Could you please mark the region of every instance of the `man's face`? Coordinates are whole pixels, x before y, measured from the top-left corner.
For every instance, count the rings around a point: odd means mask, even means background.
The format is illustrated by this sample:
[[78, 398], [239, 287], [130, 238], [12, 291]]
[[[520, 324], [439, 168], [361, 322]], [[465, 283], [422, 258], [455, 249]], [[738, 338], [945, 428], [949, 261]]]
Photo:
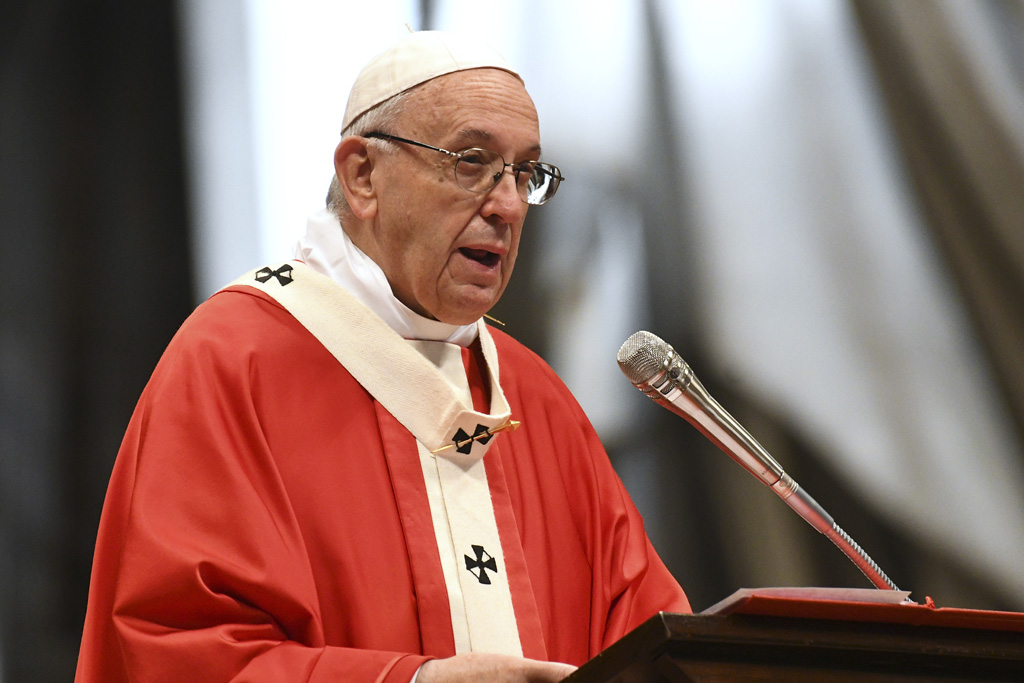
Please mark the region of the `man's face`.
[[[474, 322], [498, 301], [508, 282], [514, 267], [527, 206], [519, 197], [512, 174], [507, 171], [495, 187], [485, 193], [474, 193], [460, 187], [455, 178], [455, 159], [441, 153], [403, 143], [396, 143], [398, 150], [378, 155], [372, 176], [378, 199], [373, 233], [362, 247], [383, 269], [397, 298], [417, 313], [454, 325]], [[423, 85], [406, 100], [402, 113], [389, 133], [457, 152], [475, 146], [499, 152], [509, 164], [539, 158], [539, 128], [536, 110], [520, 80], [498, 69], [475, 69], [442, 76]]]

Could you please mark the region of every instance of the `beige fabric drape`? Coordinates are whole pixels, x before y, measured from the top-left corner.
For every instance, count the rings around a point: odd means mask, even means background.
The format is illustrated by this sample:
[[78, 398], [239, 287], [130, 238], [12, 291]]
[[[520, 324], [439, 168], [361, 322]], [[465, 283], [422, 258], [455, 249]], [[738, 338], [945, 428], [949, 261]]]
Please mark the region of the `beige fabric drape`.
[[852, 1], [886, 101], [891, 123], [934, 239], [941, 248], [965, 300], [990, 359], [997, 382], [1009, 403], [1018, 432], [1024, 436], [1024, 3], [1017, 0], [970, 2], [951, 0], [856, 0]]

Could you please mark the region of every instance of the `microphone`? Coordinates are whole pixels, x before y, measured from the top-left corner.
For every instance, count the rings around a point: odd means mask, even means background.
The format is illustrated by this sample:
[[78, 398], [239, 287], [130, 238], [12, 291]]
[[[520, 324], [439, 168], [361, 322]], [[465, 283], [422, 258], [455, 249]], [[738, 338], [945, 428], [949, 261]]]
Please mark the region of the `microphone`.
[[877, 588], [885, 590], [900, 590], [867, 554], [834, 520], [823, 508], [786, 473], [776, 460], [706, 391], [689, 366], [666, 342], [648, 331], [637, 331], [624, 342], [617, 355], [618, 364], [630, 382], [654, 401], [687, 420], [723, 451], [771, 489], [813, 527], [830, 539], [864, 574]]

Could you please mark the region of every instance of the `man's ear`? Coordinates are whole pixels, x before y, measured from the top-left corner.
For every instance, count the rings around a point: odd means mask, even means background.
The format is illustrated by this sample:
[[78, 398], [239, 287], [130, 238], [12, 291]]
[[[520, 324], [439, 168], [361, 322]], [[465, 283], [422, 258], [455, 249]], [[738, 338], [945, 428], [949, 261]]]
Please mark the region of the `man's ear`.
[[371, 219], [376, 211], [376, 194], [371, 177], [374, 161], [365, 139], [357, 136], [349, 136], [342, 139], [335, 150], [334, 161], [336, 175], [347, 202], [354, 216], [361, 220]]

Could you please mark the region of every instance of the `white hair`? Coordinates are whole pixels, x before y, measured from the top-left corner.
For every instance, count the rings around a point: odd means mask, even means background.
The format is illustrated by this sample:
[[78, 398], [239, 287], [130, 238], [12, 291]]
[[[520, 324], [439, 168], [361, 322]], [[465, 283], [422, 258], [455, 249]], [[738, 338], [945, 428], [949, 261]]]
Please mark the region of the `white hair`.
[[[397, 94], [363, 113], [354, 120], [342, 132], [343, 137], [363, 135], [373, 132], [387, 132], [403, 112], [404, 105], [410, 94], [418, 88], [413, 88]], [[344, 225], [344, 219], [351, 216], [351, 211], [336, 175], [332, 179], [326, 199], [326, 206]], [[393, 142], [377, 138], [370, 138], [370, 144], [376, 144], [387, 151], [397, 147]]]

